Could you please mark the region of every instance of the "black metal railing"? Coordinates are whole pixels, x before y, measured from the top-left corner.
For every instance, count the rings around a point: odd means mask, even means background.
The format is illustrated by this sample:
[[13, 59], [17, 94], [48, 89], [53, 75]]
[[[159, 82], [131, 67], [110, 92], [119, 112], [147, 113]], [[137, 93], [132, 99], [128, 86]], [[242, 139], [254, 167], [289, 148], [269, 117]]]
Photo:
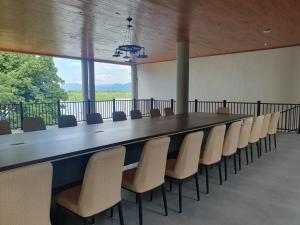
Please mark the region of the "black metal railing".
[[[87, 113], [96, 112], [101, 113], [104, 119], [111, 119], [113, 111], [124, 111], [128, 117], [132, 109], [139, 109], [144, 117], [150, 116], [150, 110], [154, 108], [159, 108], [163, 116], [164, 114], [164, 108], [172, 108], [175, 112], [176, 105], [176, 101], [172, 99], [168, 100], [160, 100], [151, 98], [149, 99], [118, 99], [98, 101], [75, 101], [71, 102], [67, 101], [58, 101], [54, 103], [24, 103], [0, 105], [0, 120], [6, 120], [10, 121], [11, 127], [14, 129], [22, 128], [22, 120], [26, 117], [42, 117], [47, 125], [53, 125], [57, 124], [57, 118], [61, 115], [74, 115], [78, 121], [84, 121]], [[259, 115], [280, 111], [281, 115], [278, 127], [278, 131], [291, 132], [296, 131], [300, 134], [300, 104], [267, 103], [259, 101], [255, 102], [238, 102], [222, 100], [224, 101], [200, 101], [196, 99], [193, 101], [188, 101], [188, 108], [189, 112], [204, 112], [215, 113], [219, 107], [228, 107], [233, 114], [247, 114], [255, 117]]]

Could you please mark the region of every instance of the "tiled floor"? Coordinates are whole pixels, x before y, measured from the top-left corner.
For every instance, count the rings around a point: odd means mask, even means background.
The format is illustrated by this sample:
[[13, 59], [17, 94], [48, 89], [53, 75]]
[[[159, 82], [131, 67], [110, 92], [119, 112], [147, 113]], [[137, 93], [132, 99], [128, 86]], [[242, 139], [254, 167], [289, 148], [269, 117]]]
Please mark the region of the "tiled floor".
[[[177, 187], [173, 185], [173, 192], [167, 192], [167, 196], [169, 212], [169, 216], [163, 216], [163, 206], [162, 197], [159, 190], [155, 192], [153, 202], [148, 201], [150, 195], [145, 195], [144, 206], [144, 225], [161, 225], [165, 224], [172, 225], [197, 225], [201, 224], [206, 225], [300, 225], [300, 135], [296, 134], [280, 134], [278, 137], [278, 145], [277, 152], [273, 151], [267, 154], [263, 153], [262, 158], [258, 160], [255, 153], [254, 163], [247, 166], [243, 165], [242, 170], [236, 175], [233, 174], [232, 164], [229, 165], [229, 172], [228, 181], [219, 186], [217, 168], [211, 169], [211, 183], [209, 195], [204, 194], [205, 188], [205, 175], [199, 176], [201, 188], [201, 198], [200, 202], [195, 201], [196, 195], [193, 178], [183, 185], [183, 214], [177, 214], [178, 202]], [[135, 196], [131, 193], [123, 191], [123, 205], [125, 225], [138, 225], [138, 208], [135, 202]], [[96, 217], [96, 225], [115, 225], [119, 224], [117, 209], [112, 220], [109, 216], [109, 212], [103, 213]], [[73, 215], [64, 213], [62, 221], [64, 225], [73, 225], [82, 224], [80, 220]], [[243, 153], [243, 162], [245, 162], [245, 158]]]

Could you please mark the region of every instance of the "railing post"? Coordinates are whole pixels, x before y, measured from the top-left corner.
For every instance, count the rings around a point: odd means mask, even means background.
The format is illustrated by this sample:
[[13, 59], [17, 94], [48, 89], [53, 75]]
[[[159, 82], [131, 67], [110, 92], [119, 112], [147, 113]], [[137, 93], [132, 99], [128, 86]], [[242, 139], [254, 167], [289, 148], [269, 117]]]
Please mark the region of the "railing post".
[[150, 100], [150, 108], [153, 109], [154, 107], [154, 99], [152, 97]]
[[57, 103], [57, 114], [58, 118], [57, 116], [58, 119], [61, 115], [61, 111], [60, 100], [58, 100]]
[[137, 110], [137, 99], [135, 97], [133, 100], [133, 106], [134, 110]]
[[261, 114], [261, 101], [257, 101], [257, 116], [260, 116]]
[[227, 106], [227, 100], [223, 100], [223, 107], [226, 108]]
[[298, 134], [300, 134], [300, 103], [298, 106], [298, 117], [299, 115], [298, 122]]
[[198, 112], [198, 99], [195, 99], [194, 104], [195, 113], [196, 112]]
[[24, 103], [20, 102], [20, 116], [21, 128], [23, 131], [23, 123], [24, 115], [23, 104]]
[[173, 112], [174, 110], [174, 99], [171, 99], [171, 108]]
[[92, 113], [91, 112], [91, 100], [89, 98], [87, 102], [88, 104], [87, 108], [88, 110], [88, 114]]
[[116, 101], [114, 97], [113, 102], [113, 112], [117, 111], [116, 110]]

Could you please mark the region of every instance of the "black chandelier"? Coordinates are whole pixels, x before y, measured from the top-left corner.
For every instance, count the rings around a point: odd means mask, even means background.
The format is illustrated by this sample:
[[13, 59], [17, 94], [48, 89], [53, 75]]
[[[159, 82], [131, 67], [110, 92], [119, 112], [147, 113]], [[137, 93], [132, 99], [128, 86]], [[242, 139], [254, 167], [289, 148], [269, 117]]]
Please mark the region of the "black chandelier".
[[137, 37], [134, 33], [133, 26], [131, 23], [133, 19], [130, 17], [127, 18], [128, 24], [125, 32], [123, 44], [119, 46], [118, 47], [114, 52], [113, 57], [120, 57], [124, 54], [123, 58], [125, 59], [127, 63], [134, 63], [136, 57], [137, 58], [144, 59], [149, 57], [145, 53], [145, 47], [133, 43], [138, 43]]

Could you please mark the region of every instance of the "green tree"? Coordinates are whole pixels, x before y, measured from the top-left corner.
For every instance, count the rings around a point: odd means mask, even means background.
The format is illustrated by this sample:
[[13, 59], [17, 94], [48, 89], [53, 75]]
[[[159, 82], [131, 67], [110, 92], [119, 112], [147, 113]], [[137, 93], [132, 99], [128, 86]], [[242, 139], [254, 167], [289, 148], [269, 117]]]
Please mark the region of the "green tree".
[[[67, 100], [68, 96], [66, 92], [59, 86], [65, 82], [57, 75], [57, 69], [51, 57], [38, 56], [10, 53], [0, 53], [0, 120], [2, 119], [9, 120], [13, 128], [17, 128], [21, 126], [21, 115], [28, 117], [36, 116], [44, 118], [46, 124], [55, 124], [57, 120], [58, 110], [56, 103], [57, 100]], [[22, 109], [19, 104], [19, 102], [24, 102]]]
[[59, 86], [65, 82], [57, 75], [57, 69], [51, 57], [27, 55], [23, 54], [7, 53], [0, 53], [0, 104], [8, 104], [21, 102], [31, 103], [35, 103], [39, 102], [46, 103], [54, 102], [58, 100], [66, 100], [68, 97], [67, 93]]

